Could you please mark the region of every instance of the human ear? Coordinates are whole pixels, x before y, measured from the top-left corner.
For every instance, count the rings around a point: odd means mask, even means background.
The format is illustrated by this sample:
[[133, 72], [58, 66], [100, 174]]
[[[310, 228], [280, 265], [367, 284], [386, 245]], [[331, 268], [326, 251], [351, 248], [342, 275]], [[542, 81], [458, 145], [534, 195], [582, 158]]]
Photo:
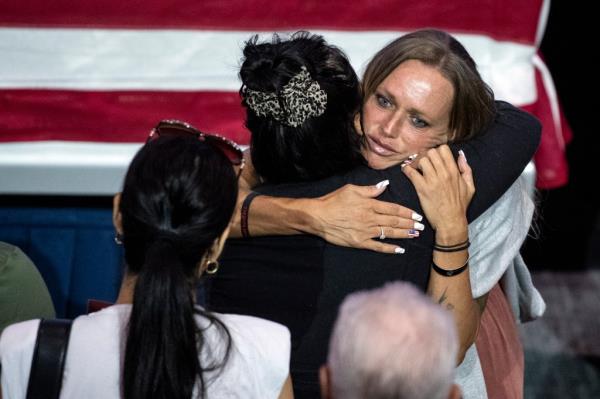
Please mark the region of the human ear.
[[363, 135], [362, 127], [361, 122], [361, 113], [359, 112], [355, 114], [354, 121], [354, 127], [357, 133], [361, 136]]
[[230, 225], [227, 226], [227, 227], [221, 235], [215, 241], [211, 250], [212, 258], [217, 259], [220, 255], [224, 246], [226, 240], [229, 234], [230, 230]]
[[208, 250], [201, 260], [199, 265], [200, 273], [203, 273], [207, 268], [210, 262], [217, 261], [222, 251], [225, 242], [229, 234], [230, 226], [228, 225], [224, 232], [220, 236], [216, 238], [212, 245]]
[[446, 140], [444, 144], [455, 141], [457, 138], [457, 133], [456, 129], [452, 129], [454, 130], [449, 130], [446, 136]]
[[113, 207], [112, 218], [113, 224], [115, 228], [116, 233], [120, 235], [122, 234], [122, 215], [120, 211], [120, 207], [121, 193], [118, 193], [114, 195], [113, 200]]

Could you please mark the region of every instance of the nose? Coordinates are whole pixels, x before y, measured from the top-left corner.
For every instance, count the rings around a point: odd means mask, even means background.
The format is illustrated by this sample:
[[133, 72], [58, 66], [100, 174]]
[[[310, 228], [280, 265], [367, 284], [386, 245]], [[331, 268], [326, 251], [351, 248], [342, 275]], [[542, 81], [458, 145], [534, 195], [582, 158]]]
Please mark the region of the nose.
[[382, 126], [382, 132], [384, 136], [391, 138], [396, 138], [399, 134], [402, 120], [402, 116], [398, 114], [393, 114], [388, 116], [386, 120], [383, 121]]

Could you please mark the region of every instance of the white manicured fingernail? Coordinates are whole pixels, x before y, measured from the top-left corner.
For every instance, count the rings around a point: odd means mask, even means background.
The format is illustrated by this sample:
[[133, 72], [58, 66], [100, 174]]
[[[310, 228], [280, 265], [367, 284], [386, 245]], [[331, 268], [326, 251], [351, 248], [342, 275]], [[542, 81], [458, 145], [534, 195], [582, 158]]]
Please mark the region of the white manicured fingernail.
[[423, 231], [425, 227], [424, 225], [418, 222], [415, 222], [414, 227], [417, 230]]
[[463, 150], [462, 149], [457, 152], [465, 159], [466, 162], [467, 159], [465, 154]]
[[417, 155], [416, 153], [411, 155], [408, 158], [408, 160], [412, 161], [418, 157], [418, 153]]
[[376, 188], [379, 189], [386, 187], [389, 185], [389, 180], [385, 180], [376, 184]]
[[412, 220], [420, 222], [423, 218], [423, 216], [415, 212], [413, 212], [411, 218]]
[[401, 247], [396, 247], [394, 251], [397, 254], [403, 254], [405, 253], [405, 249]]

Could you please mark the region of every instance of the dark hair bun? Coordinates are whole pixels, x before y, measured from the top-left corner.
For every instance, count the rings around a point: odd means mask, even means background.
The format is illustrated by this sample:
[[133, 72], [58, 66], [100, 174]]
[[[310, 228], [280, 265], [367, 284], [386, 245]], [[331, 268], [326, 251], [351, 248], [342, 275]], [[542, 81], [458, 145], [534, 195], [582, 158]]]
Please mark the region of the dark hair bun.
[[[246, 110], [246, 126], [251, 133], [251, 156], [255, 170], [268, 183], [283, 183], [316, 180], [346, 171], [364, 162], [360, 151], [360, 139], [354, 130], [353, 123], [354, 117], [360, 106], [360, 89], [358, 79], [346, 56], [337, 48], [326, 43], [322, 36], [300, 31], [283, 40], [275, 34], [271, 41], [258, 44], [256, 35], [246, 43], [243, 53], [244, 57], [240, 73], [243, 85], [240, 90], [243, 105]], [[293, 77], [299, 74], [304, 66], [312, 80], [318, 83], [320, 90], [327, 92], [326, 107], [323, 113], [306, 119], [299, 125], [292, 126], [281, 121], [272, 114], [258, 113], [247, 101], [248, 89], [265, 93], [276, 93], [282, 109], [287, 113], [286, 107], [295, 101], [283, 102], [280, 94]], [[272, 101], [273, 96], [266, 96], [268, 100], [259, 101]], [[257, 101], [255, 95], [250, 102]]]
[[243, 51], [244, 61], [240, 70], [240, 76], [243, 84], [251, 89], [268, 92], [272, 92], [277, 90], [278, 73], [275, 67], [277, 59], [281, 58], [277, 47], [270, 43], [265, 43], [257, 44], [258, 38], [256, 34], [246, 43]]

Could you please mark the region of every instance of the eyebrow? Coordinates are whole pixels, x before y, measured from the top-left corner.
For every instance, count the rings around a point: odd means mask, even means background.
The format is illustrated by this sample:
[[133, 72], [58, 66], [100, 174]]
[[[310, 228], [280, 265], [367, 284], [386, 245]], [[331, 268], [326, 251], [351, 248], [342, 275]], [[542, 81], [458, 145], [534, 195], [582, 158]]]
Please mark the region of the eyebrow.
[[428, 123], [435, 122], [435, 120], [430, 117], [426, 115], [421, 111], [417, 109], [413, 108], [409, 108], [411, 109], [408, 109], [409, 114], [418, 116], [426, 122]]

